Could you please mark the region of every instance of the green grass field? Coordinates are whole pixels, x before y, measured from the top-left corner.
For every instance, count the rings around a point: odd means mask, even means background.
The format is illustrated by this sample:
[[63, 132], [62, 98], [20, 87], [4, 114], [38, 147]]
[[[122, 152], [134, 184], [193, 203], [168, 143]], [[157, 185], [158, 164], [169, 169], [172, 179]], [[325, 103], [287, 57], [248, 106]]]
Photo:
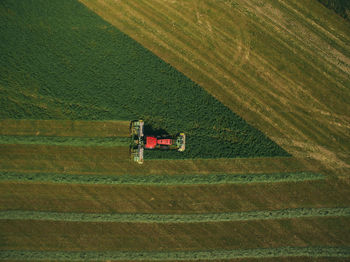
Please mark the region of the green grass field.
[[[3, 0], [0, 6], [0, 260], [19, 261], [218, 261], [246, 262], [348, 261], [350, 257], [350, 179], [350, 139], [350, 48], [349, 5], [343, 0], [267, 0], [195, 0], [191, 1], [133, 0], [128, 1], [88, 0], [45, 1], [41, 0]], [[188, 137], [185, 153], [148, 151], [143, 166], [132, 162], [129, 153], [129, 122], [136, 119], [145, 119], [147, 132], [174, 134], [183, 131]]]

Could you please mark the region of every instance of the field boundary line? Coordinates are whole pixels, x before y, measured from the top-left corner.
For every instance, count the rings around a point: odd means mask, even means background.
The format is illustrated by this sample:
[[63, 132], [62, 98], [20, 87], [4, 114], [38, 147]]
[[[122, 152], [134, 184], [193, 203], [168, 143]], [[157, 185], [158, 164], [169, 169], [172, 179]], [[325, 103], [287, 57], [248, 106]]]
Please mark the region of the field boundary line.
[[275, 210], [220, 213], [194, 214], [159, 214], [125, 213], [79, 213], [57, 212], [10, 210], [0, 211], [0, 220], [35, 220], [56, 221], [79, 222], [116, 222], [139, 223], [189, 223], [212, 222], [229, 222], [238, 221], [261, 220], [297, 218], [316, 217], [336, 217], [334, 216], [350, 217], [350, 207], [340, 207], [336, 208], [302, 208]]
[[189, 251], [140, 251], [138, 252], [122, 251], [41, 251], [13, 250], [0, 252], [0, 259], [25, 260], [46, 260], [71, 261], [82, 260], [86, 261], [125, 260], [146, 260], [160, 261], [183, 260], [198, 260], [210, 259], [208, 260], [221, 259], [248, 258], [263, 258], [286, 257], [297, 257], [301, 256], [312, 257], [337, 257], [346, 258], [350, 257], [350, 247], [329, 247], [325, 246], [305, 247], [290, 247], [266, 248], [246, 249], [224, 250]]
[[69, 184], [92, 184], [115, 185], [181, 185], [230, 184], [264, 183], [291, 182], [296, 182], [314, 180], [322, 180], [326, 178], [323, 174], [308, 172], [275, 173], [263, 174], [191, 174], [185, 175], [181, 174], [177, 175], [131, 175], [127, 174], [123, 175], [81, 175], [66, 174], [44, 173], [32, 173], [4, 172], [0, 171], [0, 181], [31, 182], [43, 182]]

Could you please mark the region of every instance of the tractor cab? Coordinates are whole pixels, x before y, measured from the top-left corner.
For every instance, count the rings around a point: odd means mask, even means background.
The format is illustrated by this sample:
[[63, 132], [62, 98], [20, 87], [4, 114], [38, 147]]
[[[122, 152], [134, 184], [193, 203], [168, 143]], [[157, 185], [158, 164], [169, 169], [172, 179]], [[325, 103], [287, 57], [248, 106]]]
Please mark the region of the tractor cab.
[[158, 137], [151, 136], [147, 136], [145, 146], [144, 144], [145, 149], [170, 149], [171, 146], [174, 146], [175, 142], [174, 139], [170, 138]]

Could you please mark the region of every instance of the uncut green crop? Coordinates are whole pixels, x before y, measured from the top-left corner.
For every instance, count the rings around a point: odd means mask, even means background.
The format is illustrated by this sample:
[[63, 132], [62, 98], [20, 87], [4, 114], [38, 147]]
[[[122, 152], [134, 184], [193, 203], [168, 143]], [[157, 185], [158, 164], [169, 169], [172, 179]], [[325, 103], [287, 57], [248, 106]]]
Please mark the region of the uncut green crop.
[[0, 118], [106, 120], [121, 120], [142, 119], [154, 129], [174, 134], [185, 131], [187, 138], [186, 151], [182, 153], [174, 151], [145, 151], [145, 158], [207, 158], [230, 157], [283, 156], [290, 155], [260, 132], [249, 125], [199, 86], [126, 35], [106, 22], [75, 0], [48, 1], [44, 0], [2, 0], [0, 4], [0, 65], [1, 69], [0, 82]]
[[346, 0], [317, 0], [328, 8], [334, 10], [337, 14], [346, 19], [350, 22], [350, 1]]
[[79, 175], [65, 174], [43, 173], [29, 173], [7, 172], [0, 171], [0, 181], [42, 182], [60, 183], [73, 184], [110, 184], [153, 185], [184, 185], [207, 184], [234, 184], [257, 183], [288, 182], [295, 182], [300, 181], [325, 179], [325, 176], [321, 174], [306, 172], [284, 173], [260, 174], [217, 174], [199, 175], [195, 174], [177, 175], [96, 175]]
[[194, 260], [201, 261], [209, 259], [227, 259], [250, 258], [262, 258], [285, 257], [329, 257], [327, 258], [335, 257], [346, 258], [350, 257], [350, 249], [347, 247], [329, 247], [316, 246], [312, 247], [288, 247], [266, 248], [246, 249], [224, 250], [187, 251], [140, 251], [136, 252], [120, 251], [105, 251], [101, 252], [97, 251], [28, 251], [22, 250], [4, 251], [0, 252], [0, 259], [13, 260], [45, 260], [68, 261], [95, 261], [118, 260], [142, 260], [159, 261], [182, 260]]

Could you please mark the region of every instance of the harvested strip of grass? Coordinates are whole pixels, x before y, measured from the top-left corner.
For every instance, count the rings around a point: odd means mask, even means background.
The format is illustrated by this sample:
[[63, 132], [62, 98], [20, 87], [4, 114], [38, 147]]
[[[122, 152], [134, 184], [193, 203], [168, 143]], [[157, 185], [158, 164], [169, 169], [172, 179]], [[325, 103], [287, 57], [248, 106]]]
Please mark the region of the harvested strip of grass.
[[78, 169], [82, 172], [93, 170], [100, 173], [100, 169], [105, 165], [113, 165], [113, 167], [119, 166], [120, 162], [130, 162], [129, 147], [123, 146], [106, 147], [98, 146], [76, 146], [38, 145], [4, 144], [0, 146], [0, 167], [6, 170], [14, 166], [20, 167], [23, 170], [34, 169], [38, 172], [37, 170], [43, 170], [44, 172], [56, 170], [52, 172], [71, 172]]
[[317, 257], [350, 257], [350, 249], [347, 247], [281, 247], [277, 248], [267, 248], [247, 249], [225, 250], [191, 251], [151, 252], [153, 251], [141, 252], [111, 251], [98, 252], [98, 251], [43, 251], [4, 251], [0, 252], [0, 259], [24, 259], [47, 260], [47, 259], [68, 261], [77, 260], [92, 260], [96, 261], [113, 260], [146, 260], [162, 261], [167, 260], [184, 260], [223, 259], [246, 258], [284, 257], [294, 257], [298, 256]]
[[[195, 173], [199, 174], [218, 173], [268, 173], [287, 172], [318, 171], [320, 167], [319, 163], [310, 159], [289, 157], [273, 158], [219, 159], [176, 160], [159, 160], [145, 161], [144, 165], [139, 165], [134, 162], [130, 161], [129, 150], [125, 146], [123, 150], [127, 149], [123, 157], [128, 161], [121, 162], [114, 159], [120, 158], [121, 150], [110, 147], [71, 147], [40, 145], [5, 145], [0, 146], [0, 169], [8, 171], [45, 172], [59, 173], [65, 170], [65, 172], [83, 174], [148, 174], [184, 174]], [[48, 155], [54, 156], [54, 160], [48, 159]], [[64, 162], [68, 158], [70, 163]]]
[[47, 136], [63, 136], [86, 137], [129, 137], [129, 129], [130, 121], [101, 121], [57, 120], [36, 120], [14, 119], [4, 119], [0, 121], [0, 135], [19, 135], [32, 136], [36, 135]]
[[340, 208], [301, 208], [266, 211], [255, 211], [241, 212], [221, 213], [199, 214], [149, 214], [127, 213], [79, 213], [57, 212], [27, 211], [16, 210], [10, 211], [0, 211], [0, 220], [35, 220], [58, 221], [83, 222], [126, 222], [149, 223], [186, 223], [209, 222], [245, 221], [250, 220], [282, 219], [287, 218], [319, 217], [350, 216], [350, 208], [346, 207]]
[[15, 182], [0, 182], [0, 210], [21, 210], [84, 213], [146, 213], [167, 214], [182, 213], [180, 214], [236, 212], [264, 210], [275, 210], [305, 207], [339, 207], [350, 206], [349, 191], [349, 185], [339, 180], [312, 180], [300, 182], [267, 183], [229, 184], [195, 185], [190, 186], [186, 185], [120, 185], [68, 184], [39, 182], [35, 183], [14, 181]]
[[350, 222], [350, 217], [343, 217], [321, 217], [242, 221], [190, 223], [129, 223], [107, 222], [78, 222], [34, 220], [0, 220], [0, 236], [3, 241], [0, 250], [30, 250], [53, 251], [165, 251], [231, 250], [236, 249], [269, 248], [275, 248], [283, 246], [296, 246], [300, 247], [313, 246], [348, 246], [350, 242], [350, 237], [346, 229]]
[[123, 175], [119, 176], [105, 175], [76, 175], [64, 174], [42, 173], [29, 173], [7, 172], [0, 172], [0, 181], [42, 182], [63, 183], [72, 184], [109, 184], [150, 185], [182, 185], [205, 184], [234, 184], [257, 183], [284, 182], [293, 182], [311, 180], [317, 180], [324, 179], [325, 175], [308, 172], [282, 173], [262, 174], [221, 174], [199, 175], [198, 174], [180, 175]]
[[128, 146], [130, 143], [130, 138], [126, 137], [111, 137], [99, 138], [95, 137], [91, 138], [83, 137], [60, 137], [38, 136], [16, 136], [0, 135], [0, 144], [12, 144], [49, 145], [55, 145], [62, 146], [60, 145], [79, 146], [102, 146], [106, 147], [121, 146]]

